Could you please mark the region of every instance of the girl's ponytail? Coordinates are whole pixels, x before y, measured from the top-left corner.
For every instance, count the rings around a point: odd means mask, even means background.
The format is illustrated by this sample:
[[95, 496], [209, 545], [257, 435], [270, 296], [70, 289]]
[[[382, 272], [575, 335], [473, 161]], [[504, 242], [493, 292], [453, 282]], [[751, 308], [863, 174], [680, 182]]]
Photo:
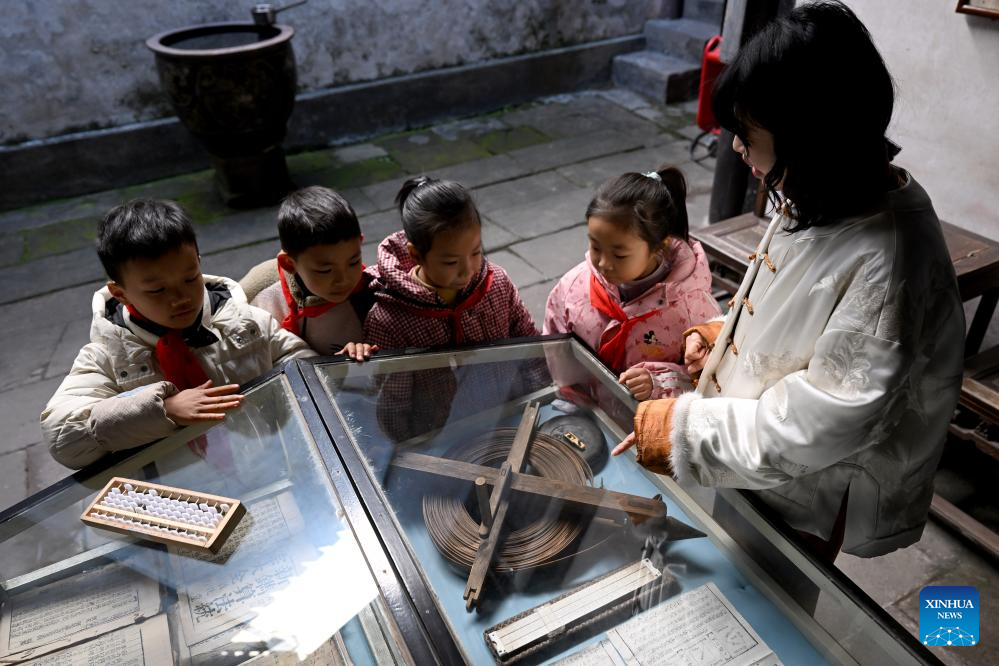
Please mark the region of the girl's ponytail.
[[442, 232], [452, 231], [472, 224], [481, 225], [479, 213], [467, 189], [457, 182], [432, 178], [425, 176], [417, 176], [406, 180], [395, 197], [402, 219], [402, 225], [408, 239], [422, 255], [430, 251], [435, 236]]
[[423, 186], [436, 181], [426, 176], [412, 177], [406, 180], [401, 187], [394, 200], [399, 209], [402, 214], [406, 201], [414, 191]]
[[684, 175], [677, 167], [669, 165], [661, 165], [657, 170], [659, 177], [669, 196], [665, 204], [667, 208], [667, 218], [669, 222], [669, 235], [687, 241], [689, 240], [689, 223], [686, 206], [687, 184]]
[[685, 203], [687, 188], [686, 179], [677, 167], [664, 165], [655, 170], [645, 173], [629, 172], [605, 182], [598, 190], [586, 211], [586, 217], [602, 217], [629, 226], [644, 240], [652, 250], [658, 250], [670, 236], [688, 242], [688, 217]]

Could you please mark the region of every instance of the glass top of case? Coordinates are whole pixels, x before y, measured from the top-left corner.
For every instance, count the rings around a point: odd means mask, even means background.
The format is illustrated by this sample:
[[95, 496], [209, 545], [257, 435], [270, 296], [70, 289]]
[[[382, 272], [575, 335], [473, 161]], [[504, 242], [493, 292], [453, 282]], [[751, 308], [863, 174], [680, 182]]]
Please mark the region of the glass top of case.
[[[773, 576], [673, 480], [643, 470], [630, 454], [612, 458], [609, 451], [630, 431], [635, 402], [593, 355], [574, 339], [565, 338], [443, 352], [374, 357], [364, 364], [317, 361], [313, 366], [348, 440], [333, 435], [339, 450], [358, 457], [389, 512], [379, 529], [398, 532], [430, 588], [455, 643], [468, 663], [633, 663], [792, 664], [912, 662], [914, 657], [866, 607], [821, 574], [804, 555], [776, 533], [768, 533], [756, 512], [736, 495], [714, 501], [745, 524], [762, 550], [780, 555], [789, 570]], [[813, 618], [806, 592], [782, 582], [788, 577], [814, 585], [819, 604]]]
[[[59, 664], [259, 664], [407, 663], [408, 656], [349, 524], [285, 375], [278, 374], [247, 391], [244, 405], [211, 430], [188, 428], [87, 479], [72, 478], [54, 488], [44, 499], [11, 516], [0, 527], [0, 663]], [[112, 476], [240, 500], [246, 511], [216, 554], [151, 541], [83, 524], [80, 516]]]

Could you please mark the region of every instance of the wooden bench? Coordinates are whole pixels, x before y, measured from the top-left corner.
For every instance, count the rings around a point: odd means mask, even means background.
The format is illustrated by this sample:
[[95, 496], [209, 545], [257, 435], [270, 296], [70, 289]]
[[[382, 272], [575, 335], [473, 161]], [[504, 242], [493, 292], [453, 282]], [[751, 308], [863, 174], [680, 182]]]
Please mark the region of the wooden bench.
[[[999, 374], [999, 347], [978, 353], [999, 300], [999, 243], [942, 221], [944, 235], [954, 266], [961, 298], [966, 302], [979, 298], [965, 344], [965, 375], [959, 404], [963, 413], [950, 424], [950, 432], [953, 436], [970, 441], [983, 453], [999, 459]], [[690, 235], [700, 242], [713, 265], [713, 286], [730, 294], [735, 293], [769, 221], [751, 212], [709, 226], [691, 230]], [[954, 529], [999, 560], [999, 536], [942, 497], [935, 494], [930, 514]]]
[[[962, 300], [966, 302], [981, 297], [966, 339], [965, 356], [971, 356], [978, 352], [999, 300], [999, 243], [942, 221], [945, 239], [953, 261]], [[710, 259], [737, 274], [740, 281], [748, 266], [749, 256], [755, 251], [770, 219], [758, 217], [752, 212], [708, 226], [691, 230], [690, 235], [701, 243]], [[734, 295], [740, 282], [716, 273], [713, 277], [714, 286]]]

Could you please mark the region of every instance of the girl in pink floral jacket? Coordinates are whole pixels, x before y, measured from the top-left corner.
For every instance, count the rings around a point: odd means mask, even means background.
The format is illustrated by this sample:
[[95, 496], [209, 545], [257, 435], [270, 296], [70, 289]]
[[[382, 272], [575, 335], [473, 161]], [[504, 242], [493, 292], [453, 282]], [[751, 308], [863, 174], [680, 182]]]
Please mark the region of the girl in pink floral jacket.
[[673, 166], [644, 174], [628, 173], [603, 183], [586, 211], [590, 247], [585, 260], [564, 275], [548, 297], [543, 333], [573, 332], [591, 347], [638, 400], [676, 396], [692, 387], [683, 363], [685, 330], [719, 315], [721, 310], [711, 293], [711, 277], [705, 253], [698, 242], [688, 240], [688, 221], [685, 203], [686, 183], [682, 173]]

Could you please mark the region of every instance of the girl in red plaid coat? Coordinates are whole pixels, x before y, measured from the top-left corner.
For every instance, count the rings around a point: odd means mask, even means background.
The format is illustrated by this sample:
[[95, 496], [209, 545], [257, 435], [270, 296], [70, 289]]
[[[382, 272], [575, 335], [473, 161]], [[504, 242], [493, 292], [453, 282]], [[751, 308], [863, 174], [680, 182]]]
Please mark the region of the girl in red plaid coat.
[[407, 180], [396, 198], [402, 216], [403, 230], [389, 236], [379, 245], [377, 255], [377, 276], [372, 284], [376, 301], [365, 322], [365, 341], [383, 348], [435, 348], [537, 335], [538, 331], [516, 288], [504, 270], [484, 258], [481, 243], [481, 223], [477, 209], [466, 189], [458, 183], [421, 177]]
[[[539, 331], [507, 273], [482, 255], [480, 215], [468, 191], [456, 182], [420, 177], [407, 180], [396, 197], [404, 229], [385, 238], [377, 250], [377, 274], [371, 286], [375, 291], [375, 304], [365, 320], [365, 341], [384, 349], [441, 348], [537, 335]], [[419, 433], [440, 423], [453, 408], [449, 400], [441, 400], [461, 379], [448, 370], [394, 375], [382, 388], [383, 405], [393, 408], [383, 410], [387, 419], [406, 421], [406, 428], [389, 428], [394, 439]], [[509, 378], [477, 377], [486, 393], [507, 393], [514, 389]], [[427, 396], [426, 406], [413, 402]]]

